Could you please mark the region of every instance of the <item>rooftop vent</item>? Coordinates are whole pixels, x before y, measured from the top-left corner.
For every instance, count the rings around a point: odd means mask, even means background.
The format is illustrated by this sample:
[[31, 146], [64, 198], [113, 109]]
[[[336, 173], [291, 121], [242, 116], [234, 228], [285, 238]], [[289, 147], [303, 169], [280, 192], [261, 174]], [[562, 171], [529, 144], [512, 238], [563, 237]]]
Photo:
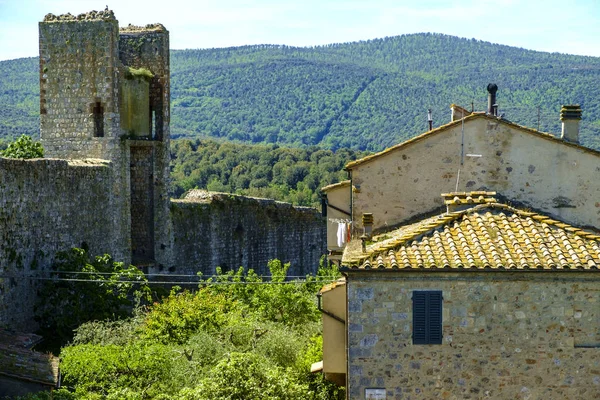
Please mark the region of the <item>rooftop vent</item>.
[[579, 105], [563, 105], [560, 112], [560, 119], [562, 122], [562, 129], [561, 138], [566, 141], [574, 143], [579, 143], [579, 127], [580, 121], [582, 117], [582, 111]]
[[497, 84], [491, 83], [487, 85], [488, 97], [488, 106], [487, 113], [491, 115], [497, 116], [498, 114], [498, 106], [496, 102], [496, 95], [498, 88]]

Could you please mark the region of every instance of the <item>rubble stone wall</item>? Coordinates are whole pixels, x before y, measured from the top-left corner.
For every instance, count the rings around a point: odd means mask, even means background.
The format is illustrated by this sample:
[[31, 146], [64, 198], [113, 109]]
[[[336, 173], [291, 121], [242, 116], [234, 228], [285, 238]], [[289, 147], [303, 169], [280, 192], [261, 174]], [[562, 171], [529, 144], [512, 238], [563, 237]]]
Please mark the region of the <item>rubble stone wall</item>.
[[118, 228], [119, 221], [115, 221], [111, 193], [114, 177], [110, 162], [98, 160], [69, 161], [52, 159], [22, 160], [0, 158], [0, 326], [26, 330], [34, 327], [32, 320], [38, 280], [27, 278], [43, 276], [58, 251], [62, 251], [87, 244], [92, 254], [110, 253], [117, 260], [128, 259], [128, 242], [123, 243], [115, 233]]
[[[365, 399], [365, 388], [385, 388], [387, 399], [430, 398], [493, 399], [591, 399], [600, 396], [600, 276], [596, 273], [545, 272], [492, 273], [472, 273], [464, 272], [455, 274], [381, 273], [351, 274], [348, 280], [348, 294], [349, 394], [351, 399]], [[441, 290], [443, 294], [443, 344], [412, 345], [412, 293], [416, 290]]]
[[220, 193], [212, 193], [195, 191], [184, 200], [172, 200], [171, 215], [173, 223], [174, 241], [172, 271], [179, 273], [192, 273], [201, 272], [205, 275], [213, 275], [218, 265], [225, 270], [236, 269], [242, 266], [253, 269], [260, 275], [269, 275], [267, 264], [270, 259], [279, 259], [285, 263], [292, 263], [287, 275], [304, 275], [316, 272], [321, 256], [326, 252], [326, 228], [325, 221], [317, 210], [305, 207], [295, 207], [290, 204], [264, 199], [258, 199]]

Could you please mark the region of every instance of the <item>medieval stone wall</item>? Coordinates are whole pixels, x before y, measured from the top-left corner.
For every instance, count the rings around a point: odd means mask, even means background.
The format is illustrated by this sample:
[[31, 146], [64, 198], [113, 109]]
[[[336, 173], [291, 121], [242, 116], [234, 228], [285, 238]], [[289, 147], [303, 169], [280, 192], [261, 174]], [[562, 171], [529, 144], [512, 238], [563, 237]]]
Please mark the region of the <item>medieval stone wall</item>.
[[[47, 15], [40, 24], [40, 87], [41, 137], [47, 156], [61, 158], [24, 161], [0, 158], [0, 325], [31, 331], [37, 281], [31, 278], [49, 268], [57, 252], [87, 244], [92, 255], [110, 253], [116, 261], [133, 262], [148, 271], [213, 274], [217, 265], [227, 269], [243, 266], [267, 275], [267, 261], [276, 258], [292, 263], [291, 275], [303, 275], [316, 271], [320, 256], [325, 253], [325, 223], [316, 211], [267, 200], [248, 199], [239, 196], [219, 195], [207, 199], [190, 196], [187, 200], [171, 202], [168, 196], [169, 178], [169, 104], [170, 100], [169, 33], [161, 24], [120, 28], [111, 10], [77, 15]], [[147, 121], [121, 121], [122, 114], [135, 113], [141, 118], [139, 110], [146, 110]], [[143, 127], [139, 132], [130, 132], [132, 125]], [[132, 77], [139, 80], [135, 86], [129, 81]]]
[[[132, 26], [122, 27], [119, 32], [119, 60], [123, 65], [136, 69], [144, 68], [150, 71], [153, 75], [149, 83], [149, 122], [148, 143], [152, 144], [153, 159], [151, 172], [153, 179], [152, 191], [147, 191], [146, 196], [152, 196], [154, 237], [153, 239], [154, 247], [152, 251], [156, 265], [165, 266], [169, 264], [172, 256], [172, 230], [170, 218], [168, 190], [170, 179], [170, 133], [169, 129], [170, 117], [170, 67], [169, 32], [160, 24], [151, 24], [143, 27]], [[136, 213], [141, 204], [131, 203], [132, 213]], [[130, 146], [140, 146], [139, 141], [132, 141]]]
[[117, 234], [121, 221], [115, 218], [112, 199], [113, 173], [110, 162], [98, 160], [69, 161], [52, 159], [20, 160], [0, 158], [0, 326], [25, 329], [32, 328], [33, 307], [36, 300], [36, 286], [39, 281], [25, 278], [32, 275], [40, 276], [50, 265], [57, 252], [88, 244], [91, 254], [111, 253], [117, 260], [128, 260], [128, 243], [121, 241]]
[[39, 24], [40, 54], [40, 131], [49, 155], [64, 158], [75, 158], [68, 154], [53, 151], [52, 141], [70, 139], [84, 139], [96, 137], [118, 138], [120, 134], [118, 115], [118, 86], [119, 78], [118, 63], [118, 22], [113, 16], [88, 20], [72, 20], [47, 18]]
[[[349, 394], [351, 399], [364, 399], [366, 388], [385, 388], [387, 399], [422, 399], [443, 398], [478, 399], [483, 398], [506, 399], [590, 399], [600, 396], [600, 287], [597, 273], [569, 273], [561, 270], [546, 273], [500, 272], [423, 274], [419, 273], [372, 273], [354, 274], [348, 278], [348, 296]], [[441, 290], [443, 294], [443, 344], [416, 345], [412, 344], [412, 293], [416, 290]]]
[[192, 273], [201, 272], [205, 275], [213, 275], [218, 265], [225, 270], [236, 269], [242, 266], [253, 269], [260, 275], [269, 275], [267, 265], [268, 261], [276, 258], [285, 263], [290, 262], [291, 267], [287, 275], [304, 275], [316, 272], [321, 255], [325, 254], [326, 238], [326, 228], [325, 221], [317, 211], [311, 208], [297, 207], [272, 200], [250, 198], [228, 194], [194, 191], [184, 200], [172, 200], [171, 212], [173, 224], [174, 240], [172, 272], [181, 273]]

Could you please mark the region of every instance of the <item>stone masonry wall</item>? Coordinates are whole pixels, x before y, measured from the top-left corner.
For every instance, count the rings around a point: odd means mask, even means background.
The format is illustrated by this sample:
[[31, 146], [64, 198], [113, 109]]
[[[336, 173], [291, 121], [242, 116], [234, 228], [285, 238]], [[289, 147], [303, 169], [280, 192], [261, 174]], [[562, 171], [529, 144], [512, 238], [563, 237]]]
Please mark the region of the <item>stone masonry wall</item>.
[[[118, 115], [118, 88], [119, 74], [117, 62], [118, 58], [118, 23], [113, 16], [104, 19], [82, 20], [54, 20], [48, 17], [39, 24], [40, 54], [40, 129], [42, 141], [50, 143], [56, 140], [92, 138], [96, 136], [96, 115], [101, 116], [102, 127], [102, 137], [117, 139], [120, 135]], [[68, 158], [76, 158], [61, 154], [53, 154], [52, 147], [45, 144], [49, 156]]]
[[199, 271], [206, 275], [214, 275], [217, 265], [226, 270], [242, 267], [254, 269], [258, 274], [268, 275], [267, 261], [276, 258], [291, 265], [288, 275], [304, 275], [316, 272], [321, 255], [325, 254], [326, 236], [324, 220], [316, 210], [264, 199], [256, 199], [233, 195], [193, 191], [186, 200], [173, 200], [171, 207], [174, 235], [173, 261], [171, 270], [180, 273], [195, 273]]
[[[352, 182], [354, 186], [352, 209], [355, 233], [362, 232], [362, 213], [373, 213], [374, 230], [384, 230], [443, 207], [441, 193], [455, 191], [459, 167], [460, 175], [458, 191], [468, 191], [481, 190], [494, 191], [508, 199], [573, 225], [600, 227], [600, 158], [597, 152], [574, 146], [546, 136], [529, 133], [508, 123], [490, 120], [482, 115], [466, 121], [464, 125], [464, 165], [460, 165], [462, 136], [460, 123], [436, 134], [428, 135], [411, 143], [405, 147], [381, 156], [352, 169]], [[468, 157], [470, 153], [481, 157]]]
[[[168, 196], [168, 191], [170, 179], [170, 133], [169, 129], [170, 117], [170, 67], [169, 32], [160, 24], [151, 24], [143, 27], [129, 26], [120, 28], [119, 35], [119, 60], [125, 66], [138, 69], [143, 68], [147, 69], [155, 76], [151, 79], [149, 87], [150, 125], [152, 131], [149, 137], [153, 147], [153, 192], [146, 195], [153, 196], [154, 228], [154, 257], [157, 265], [163, 266], [168, 264], [172, 256], [172, 229], [169, 212], [170, 200]], [[140, 145], [134, 142], [132, 146]]]
[[[349, 399], [365, 399], [365, 388], [386, 388], [387, 399], [478, 399], [483, 398], [506, 399], [591, 399], [600, 397], [600, 274], [557, 271], [545, 273], [494, 273], [390, 273], [374, 272], [350, 274], [348, 282]], [[420, 289], [443, 290], [443, 345], [412, 345], [412, 291]]]
[[36, 286], [39, 281], [28, 279], [23, 276], [39, 275], [49, 266], [56, 253], [75, 246], [80, 247], [84, 242], [89, 246], [91, 254], [109, 253], [119, 260], [128, 260], [128, 243], [121, 240], [115, 232], [118, 228], [114, 219], [113, 204], [110, 195], [114, 177], [110, 163], [98, 160], [67, 161], [50, 159], [22, 160], [0, 158], [0, 326], [8, 326], [15, 329], [33, 330], [32, 315], [36, 297]]
[[153, 149], [151, 146], [139, 147], [130, 146], [131, 154], [130, 158], [131, 168], [130, 178], [131, 200], [132, 261], [137, 265], [138, 262], [147, 262], [154, 259], [154, 226], [153, 157]]

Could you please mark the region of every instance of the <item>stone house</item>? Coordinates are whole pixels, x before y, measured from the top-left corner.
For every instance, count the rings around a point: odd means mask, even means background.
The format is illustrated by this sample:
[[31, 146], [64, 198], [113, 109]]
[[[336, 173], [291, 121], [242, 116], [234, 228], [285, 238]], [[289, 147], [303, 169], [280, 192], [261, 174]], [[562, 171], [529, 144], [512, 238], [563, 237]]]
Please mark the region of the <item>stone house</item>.
[[[468, 398], [517, 398], [588, 399], [600, 397], [600, 181], [600, 153], [579, 145], [577, 132], [580, 115], [579, 107], [562, 107], [563, 135], [559, 138], [520, 126], [495, 115], [492, 108], [486, 113], [470, 113], [454, 105], [452, 122], [384, 151], [348, 164], [351, 180], [344, 186], [324, 188], [328, 203], [339, 208], [343, 189], [351, 201], [352, 239], [337, 253], [342, 252], [341, 269], [346, 282], [321, 290], [324, 325], [323, 373], [333, 381], [345, 380], [349, 399]], [[345, 311], [335, 306], [342, 301], [346, 306]]]

